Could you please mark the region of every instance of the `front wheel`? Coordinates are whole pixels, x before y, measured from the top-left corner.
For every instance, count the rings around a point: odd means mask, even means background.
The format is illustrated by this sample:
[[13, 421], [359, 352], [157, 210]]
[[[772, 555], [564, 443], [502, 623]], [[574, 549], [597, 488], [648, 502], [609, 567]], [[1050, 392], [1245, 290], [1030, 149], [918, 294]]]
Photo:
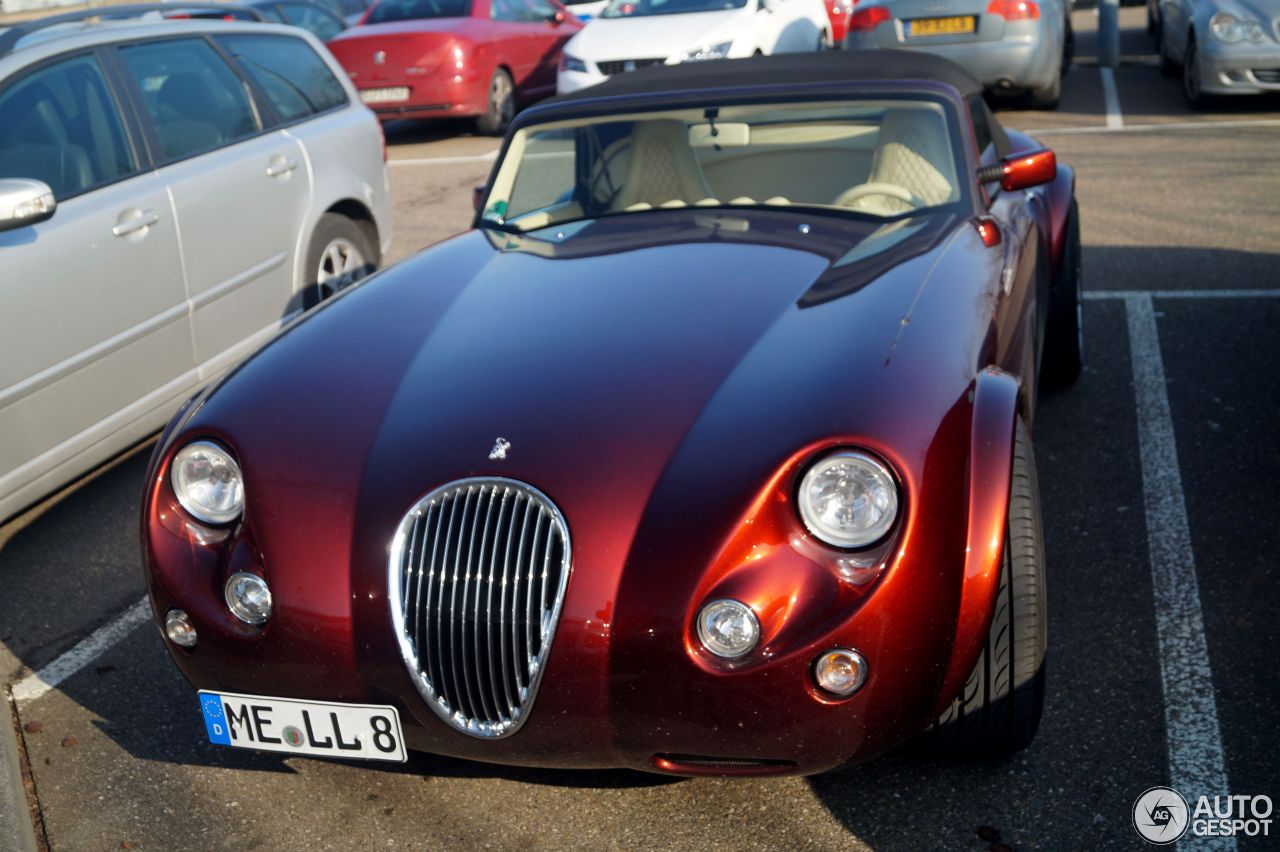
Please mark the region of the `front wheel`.
[[304, 267], [306, 278], [303, 294], [303, 306], [309, 308], [345, 289], [373, 272], [377, 265], [376, 249], [368, 234], [360, 224], [338, 213], [325, 213], [321, 217], [311, 237]]
[[476, 119], [477, 130], [483, 135], [498, 136], [504, 134], [515, 113], [514, 85], [510, 76], [503, 68], [497, 68], [492, 75], [489, 86], [486, 112]]
[[1189, 39], [1182, 69], [1184, 95], [1189, 105], [1197, 109], [1204, 109], [1211, 105], [1212, 98], [1203, 92], [1202, 81], [1197, 45], [1195, 40], [1193, 36]]
[[1016, 421], [1013, 465], [1004, 554], [993, 614], [984, 649], [961, 693], [935, 722], [931, 734], [937, 753], [949, 757], [992, 758], [1023, 750], [1033, 741], [1043, 711], [1047, 638], [1047, 616], [1042, 527], [1038, 486], [1030, 438], [1020, 417]]

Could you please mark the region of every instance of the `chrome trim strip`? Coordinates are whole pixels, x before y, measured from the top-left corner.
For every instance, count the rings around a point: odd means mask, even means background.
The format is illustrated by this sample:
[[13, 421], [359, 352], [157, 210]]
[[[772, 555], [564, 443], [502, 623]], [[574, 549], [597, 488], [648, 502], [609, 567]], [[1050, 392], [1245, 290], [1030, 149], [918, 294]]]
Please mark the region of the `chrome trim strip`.
[[[494, 739], [514, 734], [528, 717], [540, 683], [560, 617], [572, 564], [572, 553], [567, 523], [559, 509], [541, 492], [526, 483], [500, 477], [476, 477], [451, 482], [420, 498], [401, 520], [391, 544], [388, 565], [388, 603], [402, 658], [417, 689], [433, 712], [452, 727], [477, 738]], [[501, 582], [496, 614], [493, 609], [494, 585]], [[503, 550], [501, 576], [497, 569], [499, 550]], [[430, 562], [425, 551], [428, 536], [431, 540]], [[523, 631], [517, 613], [523, 604]], [[554, 562], [557, 546], [561, 552], [559, 563]], [[558, 582], [551, 582], [558, 566]]]

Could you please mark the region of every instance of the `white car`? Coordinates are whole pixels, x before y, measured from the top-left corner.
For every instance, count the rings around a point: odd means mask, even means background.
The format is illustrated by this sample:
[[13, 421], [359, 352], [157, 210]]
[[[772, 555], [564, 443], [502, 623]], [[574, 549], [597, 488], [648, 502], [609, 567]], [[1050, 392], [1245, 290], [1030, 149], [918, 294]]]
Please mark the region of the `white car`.
[[651, 65], [746, 57], [758, 54], [809, 52], [829, 48], [832, 43], [830, 22], [823, 0], [611, 0], [602, 12], [568, 42], [562, 53], [557, 81], [558, 93], [567, 93], [601, 82], [611, 76]]

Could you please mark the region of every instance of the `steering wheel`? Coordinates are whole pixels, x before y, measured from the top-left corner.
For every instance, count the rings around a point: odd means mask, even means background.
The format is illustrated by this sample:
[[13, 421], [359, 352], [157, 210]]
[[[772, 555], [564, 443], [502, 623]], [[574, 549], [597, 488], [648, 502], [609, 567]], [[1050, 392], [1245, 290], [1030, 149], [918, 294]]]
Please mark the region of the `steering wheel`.
[[835, 206], [852, 206], [853, 202], [864, 197], [877, 195], [893, 198], [903, 202], [913, 208], [926, 206], [922, 199], [903, 186], [888, 182], [867, 182], [851, 188], [836, 198], [834, 202]]

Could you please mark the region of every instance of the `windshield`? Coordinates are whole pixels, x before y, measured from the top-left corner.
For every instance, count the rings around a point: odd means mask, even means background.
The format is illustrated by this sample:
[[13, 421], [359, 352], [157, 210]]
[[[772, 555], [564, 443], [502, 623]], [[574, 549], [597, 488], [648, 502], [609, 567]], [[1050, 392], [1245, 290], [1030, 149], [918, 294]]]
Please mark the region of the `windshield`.
[[471, 14], [471, 0], [382, 0], [373, 7], [364, 23], [371, 24], [417, 19], [467, 17]]
[[744, 8], [747, 4], [747, 0], [611, 0], [599, 17], [606, 18], [638, 17], [701, 12], [710, 12]]
[[555, 122], [524, 128], [515, 133], [494, 179], [481, 219], [505, 229], [524, 231], [600, 216], [692, 207], [755, 207], [829, 210], [833, 213], [890, 219], [946, 207], [962, 200], [962, 185], [956, 175], [957, 147], [946, 112], [939, 103], [924, 99], [847, 101], [789, 105], [763, 104], [695, 108]]

